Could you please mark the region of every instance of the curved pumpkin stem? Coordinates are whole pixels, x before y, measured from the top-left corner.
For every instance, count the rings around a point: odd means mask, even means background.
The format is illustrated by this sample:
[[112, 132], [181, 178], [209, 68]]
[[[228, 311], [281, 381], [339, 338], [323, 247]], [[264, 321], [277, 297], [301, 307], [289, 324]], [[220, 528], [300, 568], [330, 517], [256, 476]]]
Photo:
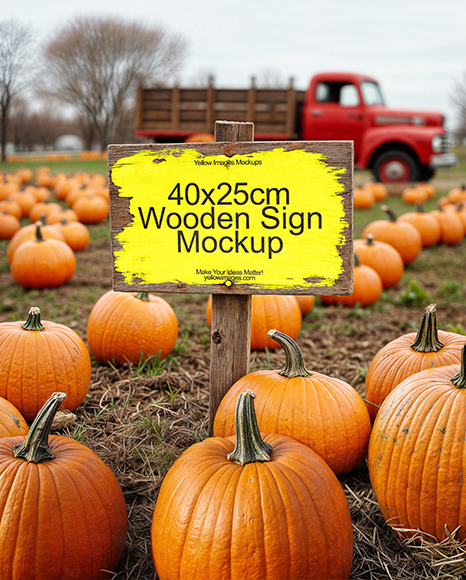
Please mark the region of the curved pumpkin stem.
[[255, 412], [254, 403], [255, 394], [249, 389], [244, 393], [240, 393], [235, 412], [236, 445], [233, 451], [227, 455], [227, 459], [242, 466], [249, 463], [271, 461], [271, 456], [272, 446], [262, 440], [259, 429]]
[[296, 342], [292, 338], [281, 332], [275, 329], [267, 331], [267, 336], [279, 343], [285, 352], [286, 358], [285, 367], [279, 371], [279, 374], [288, 378], [303, 377], [312, 376], [312, 373], [307, 370], [304, 363], [302, 352]]
[[390, 222], [394, 223], [397, 222], [397, 216], [393, 209], [392, 209], [386, 205], [382, 205], [381, 208], [383, 211], [387, 213], [388, 217]]
[[135, 297], [136, 298], [140, 299], [142, 301], [149, 302], [149, 293], [143, 291], [136, 294]]
[[31, 307], [28, 313], [27, 320], [22, 324], [22, 328], [29, 331], [40, 331], [45, 328], [41, 321], [41, 313], [39, 307]]
[[59, 407], [67, 395], [61, 392], [54, 392], [43, 405], [32, 424], [23, 444], [13, 446], [13, 453], [15, 457], [25, 460], [29, 462], [38, 463], [52, 459], [55, 457], [48, 443], [48, 439], [52, 423], [56, 413]]
[[436, 304], [434, 302], [425, 308], [415, 340], [411, 346], [411, 348], [417, 352], [421, 352], [425, 353], [430, 352], [437, 352], [443, 348], [444, 344], [439, 340], [436, 316]]
[[466, 346], [463, 346], [461, 353], [461, 358], [460, 371], [455, 375], [451, 379], [452, 383], [459, 389], [466, 389]]

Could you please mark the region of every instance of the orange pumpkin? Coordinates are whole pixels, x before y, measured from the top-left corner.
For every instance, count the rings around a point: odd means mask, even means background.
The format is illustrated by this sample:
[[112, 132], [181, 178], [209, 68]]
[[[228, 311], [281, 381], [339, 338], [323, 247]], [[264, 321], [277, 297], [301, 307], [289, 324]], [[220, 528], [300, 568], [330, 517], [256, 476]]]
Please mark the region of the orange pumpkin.
[[456, 531], [456, 540], [463, 543], [466, 539], [466, 492], [463, 479], [466, 468], [466, 447], [465, 443], [466, 421], [466, 355], [463, 347], [461, 362], [452, 365], [425, 369], [406, 378], [386, 398], [377, 415], [371, 435], [368, 456], [368, 464], [371, 483], [381, 511], [388, 524], [402, 537], [409, 537], [415, 534], [427, 534], [429, 540], [435, 539], [439, 542], [448, 539], [448, 533]]
[[87, 341], [91, 352], [100, 363], [107, 364], [111, 362], [120, 365], [130, 362], [137, 364], [142, 360], [157, 356], [162, 360], [171, 352], [176, 342], [178, 334], [178, 323], [176, 315], [171, 305], [162, 298], [145, 292], [133, 293], [109, 291], [99, 298], [93, 307], [90, 313], [87, 326]]
[[373, 234], [368, 234], [367, 239], [354, 239], [354, 252], [357, 256], [361, 264], [371, 267], [378, 273], [382, 281], [383, 288], [390, 288], [396, 286], [403, 276], [404, 270], [404, 264], [400, 254], [393, 246], [382, 241], [374, 240]]
[[452, 364], [459, 361], [461, 349], [466, 342], [466, 336], [437, 329], [436, 304], [429, 304], [424, 311], [417, 331], [405, 334], [391, 341], [378, 351], [370, 363], [365, 380], [365, 398], [368, 403], [368, 408], [372, 421], [375, 417], [378, 408], [393, 389], [405, 378], [424, 369]]
[[295, 296], [299, 304], [301, 310], [302, 316], [303, 316], [311, 312], [314, 307], [315, 303], [315, 296], [311, 295], [297, 295]]
[[348, 504], [337, 478], [319, 455], [294, 439], [276, 434], [260, 434], [254, 414], [254, 393], [247, 391], [238, 397], [236, 417], [236, 437], [211, 437], [188, 448], [170, 469], [162, 483], [154, 511], [151, 532], [152, 555], [159, 580], [217, 580], [221, 578], [245, 578], [249, 580], [318, 579], [348, 579], [351, 569], [353, 546], [353, 536]]
[[24, 416], [28, 421], [33, 419], [44, 402], [54, 391], [59, 390], [67, 394], [66, 408], [73, 411], [80, 405], [89, 389], [91, 374], [91, 363], [88, 351], [83, 341], [76, 332], [64, 325], [41, 319], [40, 308], [32, 307], [25, 322], [8, 322], [0, 323], [0, 396], [8, 399]]
[[[301, 330], [302, 318], [301, 308], [294, 296], [280, 295], [252, 295], [251, 300], [251, 350], [263, 350], [266, 348], [272, 350], [278, 347], [278, 343], [267, 336], [267, 331], [271, 328], [277, 328], [295, 340], [298, 336]], [[209, 326], [211, 325], [212, 311], [212, 299], [209, 295], [206, 308], [206, 315]]]
[[416, 212], [408, 212], [401, 214], [398, 218], [398, 222], [408, 222], [416, 228], [420, 234], [423, 247], [429, 247], [438, 243], [440, 239], [441, 233], [440, 225], [437, 219], [429, 212], [425, 212], [423, 204], [419, 204]]
[[[7, 247], [7, 259], [10, 264], [16, 250], [23, 242], [28, 241], [35, 240], [37, 236], [36, 231], [37, 227], [36, 224], [27, 224], [29, 225], [22, 226], [12, 237]], [[66, 240], [58, 227], [50, 225], [42, 225], [40, 232], [44, 239], [56, 239], [62, 241]]]
[[213, 431], [215, 436], [226, 437], [234, 434], [234, 409], [239, 394], [245, 390], [255, 388], [257, 419], [261, 433], [277, 433], [292, 437], [305, 444], [318, 453], [336, 474], [346, 473], [360, 465], [366, 455], [370, 431], [370, 419], [362, 398], [352, 386], [342, 380], [313, 371], [309, 371], [305, 368], [302, 353], [295, 341], [277, 330], [270, 330], [267, 335], [283, 348], [286, 358], [285, 367], [281, 370], [262, 370], [247, 374], [241, 378], [227, 391], [220, 404], [215, 415]]
[[388, 214], [388, 220], [376, 220], [368, 224], [364, 229], [361, 237], [366, 238], [369, 233], [374, 235], [374, 239], [388, 243], [397, 249], [401, 256], [405, 265], [409, 264], [418, 257], [422, 249], [422, 239], [417, 229], [409, 223], [398, 221], [397, 217], [394, 211], [387, 206], [384, 205], [380, 208]]
[[440, 209], [431, 211], [430, 214], [436, 218], [441, 230], [439, 243], [450, 245], [457, 245], [464, 239], [464, 229], [462, 220], [454, 213]]
[[79, 221], [86, 224], [91, 224], [99, 223], [108, 218], [109, 212], [109, 204], [107, 200], [100, 196], [96, 195], [79, 196], [72, 205], [72, 208], [78, 216]]
[[0, 512], [3, 518], [0, 533], [0, 578], [5, 579], [33, 579], [62, 580], [66, 578], [93, 580], [111, 579], [125, 547], [128, 522], [125, 500], [117, 480], [111, 471], [94, 452], [71, 437], [50, 435], [50, 429], [56, 410], [65, 397], [65, 393], [54, 393], [40, 411], [26, 436], [0, 438]]
[[0, 201], [0, 213], [8, 213], [11, 215], [13, 215], [19, 219], [21, 219], [23, 214], [21, 207], [17, 201], [11, 200], [10, 198]]
[[76, 267], [76, 258], [74, 252], [65, 242], [50, 238], [44, 238], [41, 232], [42, 222], [36, 222], [36, 239], [32, 241], [25, 241], [19, 245], [12, 256], [11, 263], [11, 274], [16, 283], [26, 288], [36, 288], [57, 287], [68, 281], [73, 277]]
[[353, 281], [353, 292], [349, 295], [321, 296], [321, 299], [324, 304], [341, 304], [344, 306], [351, 307], [357, 304], [363, 307], [373, 304], [378, 301], [382, 294], [383, 290], [383, 285], [381, 277], [372, 267], [361, 264], [357, 254], [354, 254]]
[[19, 219], [15, 216], [5, 211], [1, 212], [0, 210], [0, 239], [11, 239], [16, 232], [20, 229], [21, 225]]
[[416, 205], [417, 204], [424, 203], [427, 199], [427, 191], [423, 188], [417, 185], [413, 185], [405, 188], [402, 192], [402, 201], [407, 204], [412, 204]]
[[85, 225], [78, 221], [68, 221], [64, 218], [59, 225], [65, 241], [73, 251], [83, 251], [89, 246], [90, 240], [90, 234], [89, 230]]
[[26, 435], [29, 429], [26, 421], [18, 409], [13, 404], [3, 397], [0, 397], [0, 438], [5, 437], [10, 437], [18, 435]]
[[375, 203], [375, 198], [372, 189], [368, 187], [355, 187], [353, 193], [353, 204], [355, 209], [369, 209], [373, 207]]

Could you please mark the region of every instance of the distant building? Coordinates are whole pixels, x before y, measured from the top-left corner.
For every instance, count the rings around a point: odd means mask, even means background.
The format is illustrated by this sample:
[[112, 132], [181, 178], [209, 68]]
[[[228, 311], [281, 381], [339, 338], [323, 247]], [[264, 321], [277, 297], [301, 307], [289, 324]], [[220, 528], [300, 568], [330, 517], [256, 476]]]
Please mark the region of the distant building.
[[54, 149], [57, 151], [73, 151], [78, 152], [84, 150], [84, 142], [79, 136], [71, 134], [66, 134], [57, 138], [54, 145]]

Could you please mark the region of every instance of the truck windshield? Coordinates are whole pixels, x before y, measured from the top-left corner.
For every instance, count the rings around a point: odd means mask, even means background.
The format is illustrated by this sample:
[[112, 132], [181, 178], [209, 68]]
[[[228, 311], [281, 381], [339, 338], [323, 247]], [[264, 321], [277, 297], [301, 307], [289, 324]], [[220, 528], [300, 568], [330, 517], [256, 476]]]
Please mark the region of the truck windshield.
[[385, 105], [384, 99], [379, 86], [375, 83], [371, 81], [361, 81], [361, 89], [363, 97], [365, 104], [369, 106], [378, 105]]

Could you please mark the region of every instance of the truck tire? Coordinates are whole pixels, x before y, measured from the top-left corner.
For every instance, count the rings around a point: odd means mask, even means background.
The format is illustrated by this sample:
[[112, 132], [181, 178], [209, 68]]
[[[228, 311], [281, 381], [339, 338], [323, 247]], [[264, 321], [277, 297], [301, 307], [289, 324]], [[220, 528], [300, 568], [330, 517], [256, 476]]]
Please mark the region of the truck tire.
[[435, 174], [435, 170], [426, 165], [422, 165], [420, 169], [419, 176], [419, 180], [422, 182], [426, 182], [433, 178]]
[[373, 169], [374, 175], [377, 181], [386, 182], [406, 182], [417, 181], [419, 177], [420, 168], [415, 158], [408, 153], [398, 150], [389, 150], [380, 154], [376, 159], [373, 165]]

